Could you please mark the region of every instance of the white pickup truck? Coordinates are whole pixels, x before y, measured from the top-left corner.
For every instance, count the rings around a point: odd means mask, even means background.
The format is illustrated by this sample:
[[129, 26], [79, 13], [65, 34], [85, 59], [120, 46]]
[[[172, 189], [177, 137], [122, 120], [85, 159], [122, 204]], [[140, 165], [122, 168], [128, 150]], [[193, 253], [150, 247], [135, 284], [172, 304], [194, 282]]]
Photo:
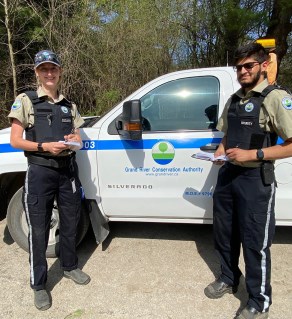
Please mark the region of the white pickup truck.
[[[214, 152], [222, 137], [222, 133], [215, 129], [218, 118], [228, 98], [239, 86], [235, 73], [231, 67], [218, 67], [180, 71], [164, 75], [148, 83], [132, 94], [102, 117], [90, 120], [81, 130], [83, 147], [77, 154], [81, 180], [86, 198], [83, 202], [83, 212], [79, 227], [79, 243], [84, 236], [90, 221], [98, 244], [105, 239], [109, 231], [108, 221], [132, 221], [186, 223], [212, 223], [212, 196], [217, 178], [218, 166], [209, 161], [192, 158], [192, 155], [200, 151]], [[22, 188], [27, 162], [22, 151], [12, 148], [9, 142], [10, 128], [0, 130], [0, 167], [1, 205], [2, 215], [7, 211], [7, 222], [10, 233], [19, 246], [27, 250], [27, 226], [21, 203]], [[276, 199], [276, 225], [292, 225], [292, 158], [277, 161], [275, 172], [278, 185]], [[49, 244], [47, 256], [55, 256], [57, 252], [58, 234], [58, 206], [53, 209]]]

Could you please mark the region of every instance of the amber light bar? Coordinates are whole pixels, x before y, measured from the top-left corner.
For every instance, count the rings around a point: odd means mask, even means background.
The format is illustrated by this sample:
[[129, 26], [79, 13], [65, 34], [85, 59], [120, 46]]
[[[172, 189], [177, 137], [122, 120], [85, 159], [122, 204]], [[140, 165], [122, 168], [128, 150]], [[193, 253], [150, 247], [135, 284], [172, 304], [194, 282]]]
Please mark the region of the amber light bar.
[[140, 130], [141, 128], [141, 124], [139, 123], [125, 123], [124, 126], [124, 130], [131, 131]]

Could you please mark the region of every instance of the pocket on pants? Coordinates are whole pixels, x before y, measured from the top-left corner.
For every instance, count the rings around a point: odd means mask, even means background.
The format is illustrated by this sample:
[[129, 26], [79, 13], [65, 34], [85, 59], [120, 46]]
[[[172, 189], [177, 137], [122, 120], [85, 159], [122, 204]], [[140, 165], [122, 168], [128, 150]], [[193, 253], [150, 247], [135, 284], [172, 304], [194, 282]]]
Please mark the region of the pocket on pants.
[[270, 213], [271, 214], [263, 213], [253, 213], [250, 222], [246, 231], [245, 240], [247, 246], [258, 251], [259, 251], [264, 247], [271, 247], [272, 240], [274, 233], [274, 214]]

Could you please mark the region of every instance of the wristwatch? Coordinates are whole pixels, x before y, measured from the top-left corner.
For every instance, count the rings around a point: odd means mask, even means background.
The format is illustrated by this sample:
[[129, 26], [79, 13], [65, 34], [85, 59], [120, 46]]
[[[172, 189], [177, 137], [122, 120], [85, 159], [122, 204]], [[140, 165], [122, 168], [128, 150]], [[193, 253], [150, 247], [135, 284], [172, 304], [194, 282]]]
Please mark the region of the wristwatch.
[[42, 145], [41, 141], [39, 144], [38, 142], [37, 148], [38, 152], [44, 152], [44, 150], [42, 146]]
[[256, 153], [257, 159], [262, 161], [264, 158], [264, 153], [262, 149], [258, 149]]

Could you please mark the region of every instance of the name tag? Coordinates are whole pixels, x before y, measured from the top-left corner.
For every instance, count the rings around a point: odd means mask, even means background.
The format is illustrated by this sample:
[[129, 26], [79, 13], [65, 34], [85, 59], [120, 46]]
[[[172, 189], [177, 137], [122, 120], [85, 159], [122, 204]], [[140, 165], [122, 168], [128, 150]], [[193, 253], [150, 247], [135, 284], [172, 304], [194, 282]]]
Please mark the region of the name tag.
[[71, 118], [63, 118], [62, 121], [64, 123], [71, 123], [72, 122]]
[[253, 124], [253, 122], [245, 121], [241, 121], [241, 125], [252, 126]]

